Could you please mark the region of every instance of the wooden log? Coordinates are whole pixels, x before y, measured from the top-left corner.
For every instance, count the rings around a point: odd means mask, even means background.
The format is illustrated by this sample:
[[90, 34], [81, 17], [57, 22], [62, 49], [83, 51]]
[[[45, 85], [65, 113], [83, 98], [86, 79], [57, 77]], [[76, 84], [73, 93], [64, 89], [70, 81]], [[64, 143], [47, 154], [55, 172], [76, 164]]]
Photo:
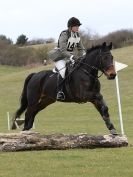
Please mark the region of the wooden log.
[[126, 136], [102, 135], [97, 136], [85, 134], [69, 135], [60, 134], [42, 135], [40, 133], [28, 131], [24, 131], [26, 132], [14, 133], [7, 133], [9, 134], [0, 133], [0, 151], [10, 152], [14, 151], [18, 151], [37, 150], [63, 150], [67, 149], [84, 148], [90, 149], [95, 148], [104, 148], [113, 147], [111, 148], [127, 146], [128, 142]]

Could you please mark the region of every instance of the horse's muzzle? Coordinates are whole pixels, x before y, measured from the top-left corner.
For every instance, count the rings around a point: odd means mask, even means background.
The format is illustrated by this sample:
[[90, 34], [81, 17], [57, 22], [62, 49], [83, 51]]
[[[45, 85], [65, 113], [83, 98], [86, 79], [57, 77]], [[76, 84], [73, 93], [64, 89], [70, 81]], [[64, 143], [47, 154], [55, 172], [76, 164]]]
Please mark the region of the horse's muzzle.
[[106, 77], [107, 75], [107, 79], [111, 80], [115, 79], [116, 75], [115, 68], [113, 64], [112, 66], [110, 66], [105, 72]]
[[107, 76], [108, 80], [112, 80], [115, 79], [116, 75], [117, 74], [112, 74], [109, 76]]

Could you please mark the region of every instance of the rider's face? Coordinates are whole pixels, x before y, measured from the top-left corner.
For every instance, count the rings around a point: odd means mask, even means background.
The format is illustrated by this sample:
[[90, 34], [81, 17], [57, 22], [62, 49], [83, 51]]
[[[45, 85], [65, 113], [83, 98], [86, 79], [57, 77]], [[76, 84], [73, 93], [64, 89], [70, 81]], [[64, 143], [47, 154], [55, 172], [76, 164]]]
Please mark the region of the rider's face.
[[78, 32], [79, 28], [79, 26], [73, 26], [72, 28], [71, 26], [71, 31], [74, 32]]

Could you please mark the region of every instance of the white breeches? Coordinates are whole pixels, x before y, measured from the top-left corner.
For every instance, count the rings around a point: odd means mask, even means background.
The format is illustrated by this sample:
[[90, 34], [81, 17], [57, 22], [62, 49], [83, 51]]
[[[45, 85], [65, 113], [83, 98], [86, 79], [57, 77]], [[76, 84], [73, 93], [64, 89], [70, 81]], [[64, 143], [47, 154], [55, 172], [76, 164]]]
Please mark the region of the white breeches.
[[64, 60], [60, 60], [56, 62], [55, 61], [55, 65], [57, 69], [58, 69], [61, 76], [63, 79], [65, 77], [66, 65], [66, 61]]

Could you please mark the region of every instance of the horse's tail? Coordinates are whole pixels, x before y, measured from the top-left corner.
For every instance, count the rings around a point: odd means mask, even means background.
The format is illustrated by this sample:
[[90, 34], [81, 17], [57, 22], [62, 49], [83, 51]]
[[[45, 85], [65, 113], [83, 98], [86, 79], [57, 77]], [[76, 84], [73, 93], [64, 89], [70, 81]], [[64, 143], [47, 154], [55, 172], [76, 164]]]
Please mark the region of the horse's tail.
[[[20, 99], [20, 107], [16, 112], [13, 118], [13, 122], [17, 119], [15, 118], [20, 118], [21, 114], [26, 110], [28, 104], [27, 95], [27, 86], [30, 80], [35, 73], [32, 73], [29, 75], [28, 76], [25, 80], [24, 85]], [[15, 126], [12, 126], [12, 129], [15, 129], [13, 127]]]
[[30, 80], [35, 73], [32, 73], [29, 75], [28, 76], [25, 80], [24, 85], [20, 99], [20, 108], [16, 111], [15, 118], [19, 118], [22, 113], [26, 110], [28, 102], [27, 99], [27, 86]]

